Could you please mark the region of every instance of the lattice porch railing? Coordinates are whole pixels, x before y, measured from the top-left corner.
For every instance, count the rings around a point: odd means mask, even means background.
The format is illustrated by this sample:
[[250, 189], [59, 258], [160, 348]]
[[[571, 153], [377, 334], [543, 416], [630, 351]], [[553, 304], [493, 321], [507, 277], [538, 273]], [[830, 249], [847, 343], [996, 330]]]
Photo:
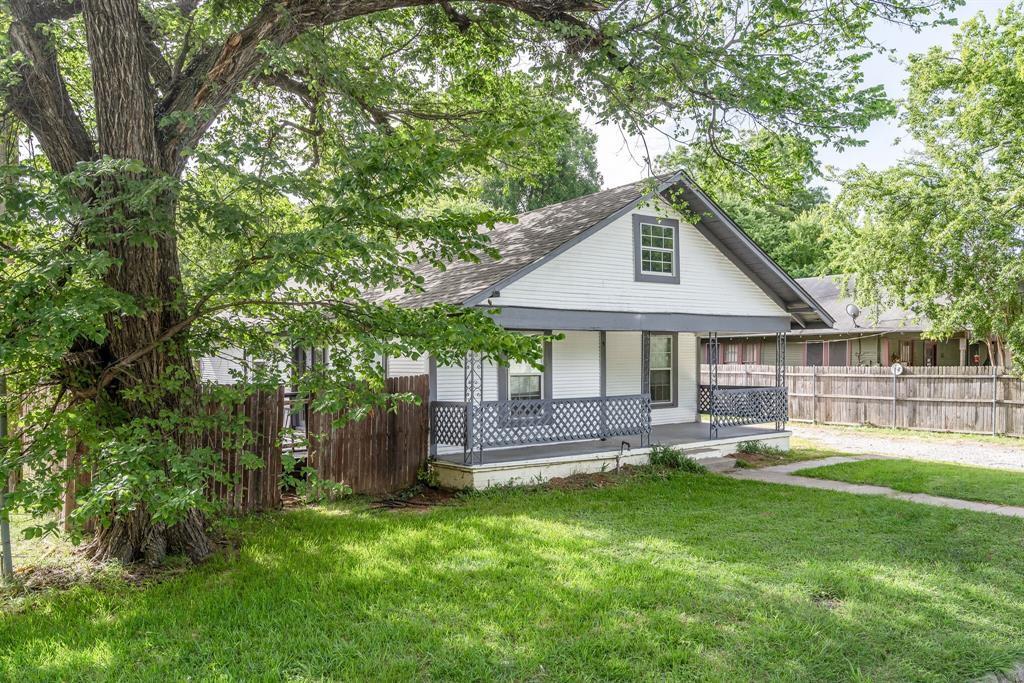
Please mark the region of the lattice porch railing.
[[472, 443], [467, 445], [467, 405], [462, 402], [433, 402], [431, 406], [434, 444], [462, 446], [470, 453], [475, 449], [639, 435], [645, 444], [649, 441], [651, 426], [651, 409], [649, 395], [639, 395], [561, 399], [485, 401], [480, 404], [472, 435]]
[[[768, 423], [784, 423], [788, 421], [788, 395], [785, 387], [745, 386], [719, 386], [712, 391], [711, 386], [701, 384], [698, 396], [699, 412], [713, 416], [718, 426], [727, 427]], [[712, 406], [712, 395], [714, 399]]]

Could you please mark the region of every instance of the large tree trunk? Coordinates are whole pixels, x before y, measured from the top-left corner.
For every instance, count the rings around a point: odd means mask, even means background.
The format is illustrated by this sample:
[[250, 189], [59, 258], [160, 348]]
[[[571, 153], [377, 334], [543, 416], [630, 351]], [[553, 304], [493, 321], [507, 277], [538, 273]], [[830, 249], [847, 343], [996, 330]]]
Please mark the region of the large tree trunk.
[[148, 512], [143, 508], [133, 510], [115, 518], [109, 526], [101, 527], [92, 541], [87, 547], [87, 554], [95, 560], [116, 560], [126, 564], [141, 561], [153, 566], [160, 564], [170, 551], [184, 554], [197, 563], [207, 559], [212, 552], [203, 517], [198, 511], [191, 510], [182, 521], [172, 526], [154, 522]]
[[[107, 322], [108, 336], [98, 354], [105, 367], [98, 384], [103, 394], [97, 398], [115, 408], [109, 413], [123, 420], [157, 418], [162, 410], [191, 415], [199, 389], [183, 328], [187, 320], [176, 239], [174, 197], [161, 197], [141, 216], [136, 205], [124, 204], [108, 212], [109, 220], [100, 239], [102, 247], [118, 262], [107, 273], [106, 285], [131, 297], [143, 310], [137, 315], [109, 315]], [[96, 102], [97, 137], [100, 153], [118, 159], [141, 161], [151, 171], [138, 175], [99, 179], [99, 199], [115, 200], [133, 183], [162, 174], [178, 175], [178, 168], [161, 168], [162, 164], [176, 166], [176, 160], [161, 154], [157, 140], [154, 97], [136, 0], [84, 0], [82, 6]], [[174, 527], [156, 523], [144, 506], [128, 504], [126, 510], [116, 510], [113, 521], [98, 532], [91, 546], [93, 557], [131, 562], [143, 559], [150, 564], [159, 563], [168, 551], [182, 551], [195, 561], [203, 560], [211, 553], [202, 515], [192, 509]], [[187, 374], [184, 390], [168, 394], [157, 387], [170, 368], [183, 368]], [[158, 400], [138, 400], [128, 396], [139, 389]], [[187, 436], [177, 436], [179, 448], [186, 453], [191, 447]], [[162, 465], [169, 474], [172, 464], [166, 461]], [[142, 220], [122, 222], [124, 216]], [[140, 231], [149, 239], [137, 240]]]

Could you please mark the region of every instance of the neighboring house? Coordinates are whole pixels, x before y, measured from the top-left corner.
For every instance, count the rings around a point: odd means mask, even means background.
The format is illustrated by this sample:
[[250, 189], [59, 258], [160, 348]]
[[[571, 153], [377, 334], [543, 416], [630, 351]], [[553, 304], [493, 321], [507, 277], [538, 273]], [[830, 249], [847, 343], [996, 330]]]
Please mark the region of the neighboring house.
[[[452, 263], [444, 272], [423, 266], [424, 291], [384, 296], [404, 306], [424, 306], [441, 302], [491, 310], [502, 326], [525, 334], [554, 332], [564, 338], [545, 346], [543, 372], [524, 364], [500, 365], [471, 353], [462, 367], [437, 366], [431, 360], [389, 359], [389, 374], [430, 373], [432, 440], [442, 484], [478, 487], [513, 481], [525, 482], [645, 461], [650, 443], [677, 444], [699, 457], [733, 452], [737, 441], [752, 438], [788, 446], [784, 376], [773, 387], [749, 388], [700, 387], [700, 337], [718, 334], [773, 334], [779, 343], [791, 329], [829, 328], [834, 319], [807, 291], [776, 264], [694, 183], [681, 173], [660, 178], [656, 190], [645, 193], [642, 182], [611, 189], [526, 213], [514, 224], [498, 224], [489, 236], [502, 259]], [[668, 196], [683, 200], [699, 221], [693, 226], [664, 199]], [[743, 426], [774, 422], [774, 430]], [[710, 424], [701, 424], [701, 413], [711, 412]]]
[[[879, 312], [863, 311], [855, 319], [847, 312], [853, 298], [843, 295], [841, 284], [843, 275], [797, 279], [798, 284], [813, 297], [837, 323], [832, 329], [816, 329], [794, 330], [788, 337], [785, 362], [792, 366], [880, 366], [899, 361], [905, 365], [936, 366], [988, 365], [987, 348], [983, 342], [971, 341], [966, 332], [944, 341], [927, 340], [922, 337], [929, 327], [929, 322], [906, 310], [894, 308]], [[775, 364], [775, 339], [756, 336], [734, 336], [720, 339], [722, 364]], [[709, 362], [706, 343], [702, 349], [702, 362]]]

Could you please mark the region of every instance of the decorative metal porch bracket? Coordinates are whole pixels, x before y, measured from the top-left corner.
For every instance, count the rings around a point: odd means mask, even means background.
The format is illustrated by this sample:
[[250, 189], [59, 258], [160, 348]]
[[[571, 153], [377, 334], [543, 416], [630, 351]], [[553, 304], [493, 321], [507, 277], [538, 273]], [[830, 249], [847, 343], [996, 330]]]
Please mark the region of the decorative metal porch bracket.
[[484, 399], [483, 355], [479, 352], [470, 351], [465, 355], [464, 368], [464, 399], [466, 407], [464, 450], [464, 464], [472, 464], [475, 455], [478, 463], [483, 464], [483, 441], [477, 431], [481, 421], [481, 409]]

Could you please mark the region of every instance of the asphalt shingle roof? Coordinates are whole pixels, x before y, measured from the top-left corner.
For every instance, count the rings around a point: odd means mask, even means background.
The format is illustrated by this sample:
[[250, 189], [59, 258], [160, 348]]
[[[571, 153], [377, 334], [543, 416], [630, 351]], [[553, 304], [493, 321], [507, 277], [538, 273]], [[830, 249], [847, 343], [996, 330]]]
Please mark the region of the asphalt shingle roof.
[[[920, 319], [910, 311], [898, 308], [891, 308], [881, 311], [864, 310], [858, 318], [856, 327], [845, 307], [853, 301], [851, 297], [843, 296], [841, 284], [844, 276], [830, 276], [802, 278], [796, 280], [836, 321], [833, 329], [824, 331], [834, 333], [899, 331], [904, 332], [920, 332], [926, 330], [929, 325], [928, 320]], [[820, 334], [822, 330], [808, 330], [807, 334]]]
[[[647, 180], [601, 191], [541, 208], [520, 215], [517, 223], [498, 223], [489, 233], [490, 243], [502, 256], [497, 260], [486, 257], [479, 263], [460, 261], [450, 264], [444, 272], [426, 264], [420, 264], [414, 268], [424, 279], [424, 292], [395, 293], [385, 298], [402, 305], [419, 306], [437, 303], [459, 304], [532, 263], [601, 221], [614, 212], [638, 200], [651, 189], [651, 181]], [[654, 180], [666, 180], [669, 175]]]
[[681, 173], [663, 175], [554, 204], [520, 215], [517, 223], [499, 223], [488, 233], [491, 245], [502, 256], [498, 260], [483, 256], [480, 263], [461, 261], [453, 262], [443, 271], [424, 263], [414, 265], [413, 270], [423, 278], [423, 291], [378, 293], [368, 295], [377, 300], [389, 300], [403, 306], [426, 306], [437, 303], [464, 304], [485, 293], [508, 278], [648, 195], [655, 189], [677, 191], [676, 198], [684, 201], [701, 216], [699, 223], [706, 235], [782, 306], [804, 325], [815, 327], [829, 326], [833, 320], [792, 278], [786, 274], [690, 179]]

